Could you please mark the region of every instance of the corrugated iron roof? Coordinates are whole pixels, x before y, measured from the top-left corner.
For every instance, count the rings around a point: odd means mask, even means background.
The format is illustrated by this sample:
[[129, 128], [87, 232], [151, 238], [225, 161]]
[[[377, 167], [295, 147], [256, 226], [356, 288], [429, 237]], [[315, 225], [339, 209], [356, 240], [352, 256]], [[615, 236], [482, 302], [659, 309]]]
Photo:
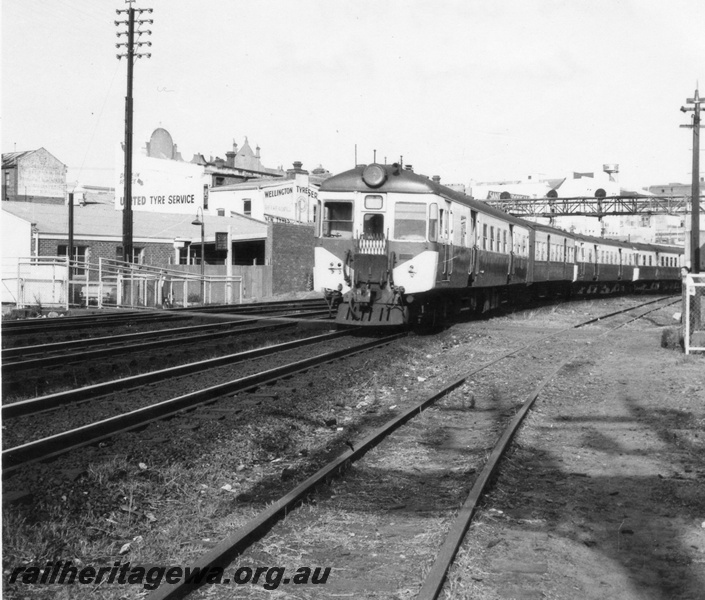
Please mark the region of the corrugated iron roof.
[[[172, 241], [177, 238], [197, 241], [200, 240], [200, 227], [193, 225], [196, 214], [176, 214], [133, 211], [133, 238], [154, 241]], [[123, 213], [109, 204], [88, 204], [74, 206], [74, 237], [120, 238], [122, 234], [122, 225]], [[59, 235], [65, 236], [68, 232], [68, 206], [64, 205], [3, 201], [1, 205], [2, 210], [35, 224], [40, 234], [44, 236]], [[216, 231], [226, 231], [230, 225], [234, 239], [242, 240], [267, 238], [267, 223], [239, 215], [224, 217], [205, 214], [205, 238], [212, 241]]]
[[2, 168], [11, 168], [15, 167], [19, 158], [30, 153], [34, 152], [34, 149], [29, 151], [14, 152], [2, 154]]

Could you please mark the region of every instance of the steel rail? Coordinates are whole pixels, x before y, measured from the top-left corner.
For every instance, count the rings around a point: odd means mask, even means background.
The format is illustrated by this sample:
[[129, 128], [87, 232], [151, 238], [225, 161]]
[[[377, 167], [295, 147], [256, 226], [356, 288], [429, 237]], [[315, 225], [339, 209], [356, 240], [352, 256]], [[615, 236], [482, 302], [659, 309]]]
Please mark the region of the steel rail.
[[[232, 328], [221, 331], [212, 331], [196, 335], [183, 335], [179, 337], [164, 338], [133, 345], [122, 345], [81, 351], [70, 354], [59, 354], [43, 357], [31, 358], [23, 361], [11, 362], [3, 364], [2, 371], [4, 375], [23, 370], [96, 359], [100, 357], [104, 357], [147, 350], [154, 348], [162, 348], [173, 345], [182, 345], [186, 342], [191, 343], [212, 340], [218, 338], [236, 335], [240, 335], [269, 330], [290, 327], [293, 323], [270, 323], [250, 327]], [[241, 322], [241, 324], [260, 322], [260, 318]]]
[[287, 300], [268, 302], [259, 302], [235, 304], [212, 305], [193, 307], [182, 307], [169, 309], [169, 313], [196, 312], [219, 312], [229, 314], [236, 314], [246, 312], [252, 310], [275, 310], [282, 309], [286, 307], [297, 308], [320, 304], [326, 301], [322, 298], [311, 298], [313, 299], [293, 300]]
[[2, 362], [20, 356], [24, 357], [52, 352], [70, 351], [75, 348], [84, 348], [109, 344], [116, 344], [136, 342], [153, 339], [216, 330], [224, 330], [231, 327], [237, 327], [249, 323], [255, 323], [254, 319], [249, 320], [231, 321], [223, 323], [213, 323], [157, 330], [98, 337], [13, 348], [2, 350]]
[[[468, 530], [477, 509], [477, 505], [489, 484], [498, 466], [517, 430], [543, 390], [563, 368], [581, 354], [582, 348], [562, 361], [527, 397], [496, 443], [484, 467], [478, 476], [463, 505], [457, 515], [431, 569], [427, 575], [416, 600], [436, 600], [440, 594], [448, 572]], [[618, 315], [668, 298], [661, 299], [644, 303], [629, 309], [617, 311], [603, 316], [598, 319], [593, 319], [573, 327], [577, 328], [590, 323]], [[664, 307], [660, 306], [639, 315], [596, 336], [597, 340], [628, 324]]]
[[406, 334], [400, 333], [349, 348], [335, 351], [295, 362], [174, 398], [51, 436], [2, 451], [3, 478], [13, 473], [29, 464], [57, 456], [74, 449], [99, 442], [120, 433], [140, 428], [151, 422], [174, 416], [186, 409], [191, 409], [214, 401], [221, 396], [239, 392], [273, 383], [280, 379], [325, 363], [388, 344]]
[[[601, 320], [627, 312], [633, 309], [622, 309], [624, 310], [617, 311], [591, 319], [587, 321], [574, 326], [574, 328], [578, 328], [601, 321]], [[666, 300], [675, 296], [671, 295], [640, 304], [639, 307], [645, 306]]]
[[80, 317], [71, 317], [32, 319], [20, 321], [3, 321], [2, 326], [3, 336], [29, 335], [36, 332], [57, 331], [67, 329], [100, 328], [117, 325], [146, 322], [175, 321], [187, 319], [190, 315], [173, 314], [161, 311], [157, 313], [146, 313], [142, 312], [131, 314], [101, 315], [97, 317], [86, 316]]
[[[248, 547], [263, 536], [272, 526], [312, 492], [320, 484], [343, 472], [349, 464], [360, 458], [390, 434], [441, 398], [462, 385], [477, 373], [517, 353], [540, 343], [558, 334], [573, 330], [576, 326], [571, 326], [538, 339], [516, 349], [509, 351], [477, 368], [396, 416], [362, 439], [352, 443], [352, 447], [331, 461], [262, 512], [254, 519], [226, 537], [211, 550], [198, 559], [192, 566], [192, 571], [196, 568], [225, 567]], [[571, 357], [554, 370], [544, 382], [533, 392], [500, 438], [490, 456], [490, 460], [497, 463], [503, 452], [497, 448], [506, 448], [514, 433], [540, 392]], [[178, 583], [162, 585], [147, 596], [145, 600], [169, 600], [181, 597], [200, 586], [181, 579]], [[473, 487], [470, 495], [479, 499], [497, 466], [486, 466], [478, 478], [485, 482], [479, 492]], [[444, 580], [450, 562], [441, 573]], [[457, 547], [448, 560], [452, 561], [457, 551]], [[444, 546], [445, 558], [451, 553]], [[639, 305], [626, 310], [634, 310], [643, 305]], [[464, 504], [463, 515], [468, 512]], [[473, 507], [470, 517], [475, 513]], [[460, 540], [467, 530], [466, 526]], [[442, 568], [433, 566], [438, 570]]]
[[236, 314], [254, 314], [267, 313], [290, 312], [294, 312], [321, 309], [328, 307], [324, 300], [315, 300], [317, 301], [304, 304], [287, 304], [279, 306], [269, 306], [256, 304], [239, 306], [236, 311], [227, 311]]
[[129, 377], [24, 400], [4, 405], [1, 412], [2, 419], [7, 420], [37, 413], [81, 401], [89, 401], [119, 391], [187, 375], [222, 366], [273, 354], [349, 335], [351, 331], [343, 330], [270, 346], [163, 369]]

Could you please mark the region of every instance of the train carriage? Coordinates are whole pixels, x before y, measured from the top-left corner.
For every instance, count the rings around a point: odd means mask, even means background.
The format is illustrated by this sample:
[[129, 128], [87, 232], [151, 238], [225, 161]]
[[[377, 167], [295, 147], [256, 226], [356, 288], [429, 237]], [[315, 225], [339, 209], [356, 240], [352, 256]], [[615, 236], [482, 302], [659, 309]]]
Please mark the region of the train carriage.
[[435, 323], [464, 310], [484, 312], [506, 302], [519, 301], [538, 296], [566, 296], [572, 293], [607, 293], [629, 289], [624, 283], [637, 281], [658, 282], [660, 277], [679, 277], [671, 265], [681, 251], [661, 249], [648, 245], [638, 251], [626, 243], [579, 235], [516, 218], [476, 200], [402, 166], [373, 164], [360, 166], [327, 179], [320, 187], [317, 203], [314, 286], [325, 293], [337, 307], [337, 323], [359, 326], [403, 325], [414, 322]]

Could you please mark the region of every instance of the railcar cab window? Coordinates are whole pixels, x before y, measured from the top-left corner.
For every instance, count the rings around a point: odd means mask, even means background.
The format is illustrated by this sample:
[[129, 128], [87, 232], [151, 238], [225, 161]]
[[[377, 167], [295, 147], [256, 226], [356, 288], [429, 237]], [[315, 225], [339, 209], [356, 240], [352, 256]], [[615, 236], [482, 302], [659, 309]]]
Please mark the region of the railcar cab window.
[[363, 235], [370, 237], [378, 237], [384, 235], [384, 215], [377, 213], [372, 213], [370, 214], [365, 214], [363, 220]]
[[383, 199], [381, 195], [366, 195], [364, 201], [365, 209], [370, 210], [381, 210], [383, 207]]
[[322, 232], [322, 237], [339, 237], [348, 239], [352, 239], [353, 221], [353, 207], [352, 202], [340, 201], [326, 201], [323, 207]]
[[[426, 205], [419, 203], [397, 202], [395, 206], [394, 237], [398, 240], [425, 241], [426, 237]], [[437, 235], [438, 213], [438, 208], [436, 204], [430, 205], [429, 234], [430, 241], [435, 241]], [[379, 217], [383, 215], [373, 215]]]
[[[381, 238], [384, 234], [384, 215], [379, 213], [369, 213], [363, 215], [363, 236], [370, 238]], [[364, 199], [364, 206], [366, 210], [381, 210], [383, 207], [383, 197], [380, 195], [366, 195]]]

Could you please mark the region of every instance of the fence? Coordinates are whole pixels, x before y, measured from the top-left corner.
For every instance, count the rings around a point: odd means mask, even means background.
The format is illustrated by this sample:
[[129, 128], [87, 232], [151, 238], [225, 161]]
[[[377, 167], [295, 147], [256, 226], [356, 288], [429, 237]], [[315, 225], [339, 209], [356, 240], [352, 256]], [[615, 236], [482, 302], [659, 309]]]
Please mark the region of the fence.
[[3, 261], [2, 283], [3, 289], [3, 302], [14, 302], [18, 308], [25, 308], [31, 306], [39, 307], [68, 308], [70, 299], [69, 288], [69, 263], [67, 257], [52, 257], [37, 257], [19, 258], [14, 261]]
[[16, 271], [3, 264], [2, 289], [18, 308], [38, 307], [65, 308], [76, 306], [139, 308], [187, 307], [196, 305], [241, 303], [243, 295], [242, 277], [212, 275], [203, 277], [177, 270], [123, 262], [101, 258], [98, 265], [82, 262], [70, 261], [65, 257], [31, 257], [17, 259]]
[[684, 279], [683, 288], [683, 321], [684, 329], [683, 333], [685, 354], [693, 352], [705, 352], [705, 274], [693, 274], [688, 276]]
[[99, 266], [99, 278], [98, 289], [88, 290], [88, 296], [96, 298], [98, 307], [113, 306], [137, 308], [144, 307], [186, 307], [196, 305], [242, 303], [242, 281], [240, 277], [216, 276], [202, 276], [177, 270], [141, 265], [101, 258]]

